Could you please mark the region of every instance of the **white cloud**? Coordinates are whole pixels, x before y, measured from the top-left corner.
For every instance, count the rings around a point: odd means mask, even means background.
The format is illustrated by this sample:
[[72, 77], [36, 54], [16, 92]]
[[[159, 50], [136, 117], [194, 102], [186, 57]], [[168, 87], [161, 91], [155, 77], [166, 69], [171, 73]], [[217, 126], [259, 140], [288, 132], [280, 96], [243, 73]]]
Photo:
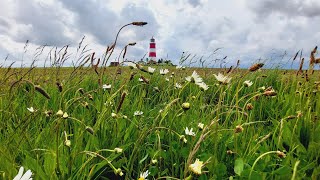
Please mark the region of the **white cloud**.
[[1, 35], [0, 50], [0, 58], [6, 57], [7, 53], [19, 60], [23, 51], [23, 45], [26, 40], [30, 41], [30, 48], [46, 44], [60, 47], [66, 44], [76, 47], [78, 42], [85, 35], [87, 45], [100, 56], [107, 46], [112, 43], [119, 28], [123, 25], [132, 21], [147, 21], [148, 25], [144, 27], [127, 27], [122, 30], [119, 37], [118, 46], [112, 59], [116, 58], [123, 47], [130, 42], [137, 42], [137, 46], [128, 48], [127, 59], [139, 61], [148, 50], [149, 40], [152, 36], [156, 37], [158, 58], [171, 58], [176, 64], [183, 51], [194, 54], [199, 58], [203, 55], [207, 57], [217, 48], [223, 47], [217, 54], [210, 56], [209, 60], [220, 59], [227, 56], [226, 61], [234, 65], [239, 58], [244, 66], [248, 66], [260, 59], [270, 59], [278, 56], [274, 56], [275, 53], [279, 55], [287, 50], [287, 59], [294, 55], [296, 51], [303, 48], [306, 58], [315, 45], [319, 45], [320, 37], [320, 24], [315, 23], [320, 21], [320, 3], [316, 0], [285, 0], [281, 1], [273, 0], [234, 0], [230, 1], [206, 0], [180, 0], [174, 1], [138, 0], [133, 2], [128, 0], [111, 0], [107, 1], [99, 0], [84, 0], [74, 1], [52, 0], [48, 1], [42, 0], [27, 0], [18, 3], [11, 0], [2, 0], [0, 4], [0, 31]]

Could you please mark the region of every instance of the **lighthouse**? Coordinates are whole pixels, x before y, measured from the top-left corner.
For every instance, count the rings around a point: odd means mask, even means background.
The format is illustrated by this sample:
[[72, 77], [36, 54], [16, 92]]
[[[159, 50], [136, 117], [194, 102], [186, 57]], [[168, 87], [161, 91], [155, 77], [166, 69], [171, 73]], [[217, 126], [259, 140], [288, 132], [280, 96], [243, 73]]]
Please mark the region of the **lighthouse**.
[[149, 53], [149, 62], [156, 63], [156, 46], [155, 39], [153, 37], [150, 39], [150, 43], [149, 50], [150, 48]]

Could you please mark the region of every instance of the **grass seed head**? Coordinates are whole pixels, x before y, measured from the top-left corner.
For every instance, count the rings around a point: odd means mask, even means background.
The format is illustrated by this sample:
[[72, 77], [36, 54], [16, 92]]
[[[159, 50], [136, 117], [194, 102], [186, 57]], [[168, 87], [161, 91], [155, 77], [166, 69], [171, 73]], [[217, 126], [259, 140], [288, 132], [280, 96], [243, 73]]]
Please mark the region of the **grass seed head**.
[[37, 91], [41, 94], [48, 99], [50, 99], [50, 95], [39, 85], [35, 85], [34, 87], [36, 91]]
[[90, 134], [94, 135], [94, 131], [92, 127], [86, 126], [86, 132], [87, 130]]
[[268, 96], [276, 96], [277, 94], [278, 93], [273, 90], [267, 90], [269, 91], [265, 91], [263, 94], [263, 95]]
[[83, 88], [80, 88], [76, 91], [78, 91], [82, 94], [84, 94], [85, 93]]
[[46, 111], [44, 112], [46, 116], [46, 117], [50, 117], [53, 113], [53, 111], [51, 110]]
[[284, 152], [278, 151], [276, 153], [279, 158], [285, 158], [286, 156], [286, 154]]
[[290, 120], [293, 119], [294, 119], [298, 116], [292, 115], [290, 115], [286, 117], [286, 119]]
[[133, 22], [130, 24], [137, 26], [143, 26], [149, 24], [146, 22]]
[[236, 133], [241, 133], [244, 129], [241, 125], [237, 125], [234, 131]]
[[258, 63], [253, 65], [249, 68], [250, 73], [251, 72], [253, 72], [258, 70], [264, 66], [264, 64], [262, 63]]
[[227, 150], [226, 153], [229, 155], [231, 155], [235, 153], [231, 150]]
[[249, 102], [246, 106], [246, 109], [249, 111], [253, 109], [253, 105], [250, 103]]
[[93, 96], [90, 94], [88, 94], [88, 98], [91, 100], [93, 100]]
[[62, 84], [60, 82], [56, 82], [56, 84], [58, 88], [59, 92], [62, 92], [63, 88]]
[[88, 109], [89, 107], [89, 103], [85, 101], [83, 101], [82, 104], [82, 106]]

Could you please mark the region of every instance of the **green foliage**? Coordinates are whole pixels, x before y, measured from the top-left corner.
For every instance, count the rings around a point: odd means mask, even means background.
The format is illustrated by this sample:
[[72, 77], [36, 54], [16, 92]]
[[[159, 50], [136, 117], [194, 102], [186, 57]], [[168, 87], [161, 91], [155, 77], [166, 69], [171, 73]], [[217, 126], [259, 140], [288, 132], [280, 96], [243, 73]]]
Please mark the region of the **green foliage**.
[[[16, 70], [17, 76], [4, 77], [1, 82], [6, 83], [0, 94], [0, 178], [11, 179], [17, 174], [20, 165], [32, 171], [34, 179], [138, 179], [141, 173], [148, 171], [148, 179], [166, 178], [225, 179], [289, 179], [314, 178], [319, 178], [320, 155], [318, 150], [320, 146], [319, 103], [319, 85], [314, 83], [319, 77], [319, 72], [314, 73], [309, 82], [292, 72], [285, 74], [279, 70], [264, 70], [260, 72], [248, 72], [244, 70], [238, 70], [229, 75], [232, 79], [229, 84], [219, 83], [212, 74], [218, 74], [214, 69], [195, 69], [210, 88], [204, 92], [196, 83], [184, 81], [186, 77], [191, 75], [194, 69], [177, 69], [169, 68], [170, 73], [163, 75], [158, 74], [159, 69], [153, 74], [121, 66], [122, 74], [116, 74], [116, 68], [106, 68], [106, 73], [100, 80], [93, 70], [85, 68], [74, 69], [32, 69], [22, 80], [19, 80], [25, 72]], [[50, 95], [50, 100], [33, 88], [36, 83]], [[268, 87], [276, 92], [277, 96], [265, 96], [263, 86]], [[202, 163], [200, 175], [193, 168], [197, 158]], [[253, 81], [253, 85], [249, 87], [242, 85], [245, 80]], [[102, 84], [111, 84], [111, 89], [103, 89]], [[59, 110], [69, 115], [63, 117], [57, 114]], [[148, 80], [148, 83], [138, 81], [141, 76]], [[190, 103], [190, 108], [183, 108], [182, 103]], [[62, 92], [56, 85], [57, 80], [62, 86]], [[186, 127], [194, 133], [185, 134]], [[199, 123], [204, 123], [204, 128], [198, 127]], [[176, 88], [176, 83], [181, 84], [182, 88]], [[131, 73], [136, 75], [130, 81]], [[34, 112], [29, 111], [30, 106], [34, 108]], [[144, 113], [138, 115], [137, 110]], [[17, 82], [13, 86], [11, 82]], [[252, 108], [248, 108], [249, 102]]]

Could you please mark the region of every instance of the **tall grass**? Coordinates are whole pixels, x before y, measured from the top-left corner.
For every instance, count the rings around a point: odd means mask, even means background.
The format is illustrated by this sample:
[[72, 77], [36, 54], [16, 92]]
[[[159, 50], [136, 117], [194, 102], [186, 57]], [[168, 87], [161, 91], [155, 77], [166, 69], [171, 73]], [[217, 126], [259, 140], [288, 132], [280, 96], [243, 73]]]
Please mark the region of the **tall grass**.
[[[94, 54], [84, 55], [85, 50], [79, 51], [79, 58], [74, 68], [64, 68], [63, 63], [67, 55], [61, 50], [62, 55], [55, 54], [51, 68], [0, 68], [1, 79], [0, 106], [0, 178], [11, 179], [17, 174], [20, 165], [31, 170], [35, 179], [138, 179], [142, 173], [147, 171], [148, 179], [299, 179], [303, 178], [318, 179], [320, 175], [320, 155], [318, 150], [320, 146], [319, 103], [319, 71], [314, 71], [305, 73], [275, 69], [271, 70], [259, 70], [264, 64], [256, 64], [248, 70], [235, 69], [196, 69], [192, 68], [180, 69], [168, 67], [169, 73], [162, 75], [159, 70], [167, 67], [157, 67], [154, 73], [148, 72], [147, 67], [133, 65], [137, 68], [121, 67], [105, 67], [106, 62], [116, 43], [109, 47], [101, 60], [102, 66], [95, 59]], [[186, 77], [191, 75], [195, 70], [210, 89], [204, 90], [195, 79], [186, 82]], [[215, 78], [219, 71], [229, 78], [230, 82]], [[251, 80], [252, 85], [243, 82]], [[182, 87], [176, 87], [177, 82]]]

